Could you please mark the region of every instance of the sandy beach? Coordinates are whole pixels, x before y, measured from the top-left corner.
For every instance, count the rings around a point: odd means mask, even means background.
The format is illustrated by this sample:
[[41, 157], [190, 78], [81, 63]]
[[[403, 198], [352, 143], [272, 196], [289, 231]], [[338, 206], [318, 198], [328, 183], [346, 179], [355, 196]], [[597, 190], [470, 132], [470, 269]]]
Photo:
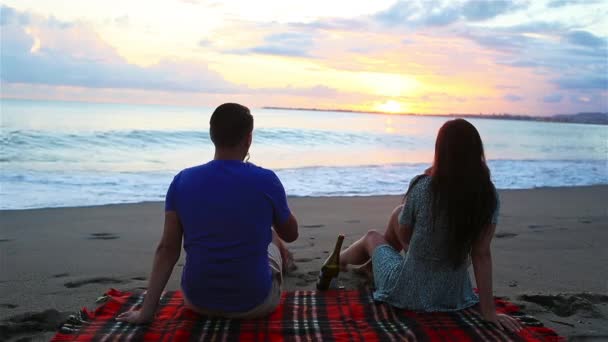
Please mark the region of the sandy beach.
[[[121, 289], [142, 289], [146, 287], [154, 251], [162, 230], [163, 203], [142, 203], [91, 207], [0, 211], [0, 339], [16, 340], [27, 335], [46, 340], [53, 335], [52, 328], [69, 314], [85, 306], [94, 308], [94, 300], [110, 287]], [[495, 295], [504, 297], [525, 307], [525, 311], [537, 317], [545, 324], [565, 336], [608, 336], [608, 186], [601, 186], [501, 191], [501, 211], [496, 236], [493, 245]], [[313, 289], [318, 270], [339, 233], [346, 234], [345, 247], [371, 228], [384, 229], [389, 213], [400, 200], [398, 196], [362, 197], [290, 198], [290, 205], [300, 224], [300, 238], [290, 245], [298, 268], [286, 277], [286, 290]], [[350, 272], [340, 274], [339, 282], [347, 288], [365, 285], [365, 279]], [[179, 289], [181, 260], [169, 281], [167, 289]], [[35, 333], [27, 330], [48, 330]]]

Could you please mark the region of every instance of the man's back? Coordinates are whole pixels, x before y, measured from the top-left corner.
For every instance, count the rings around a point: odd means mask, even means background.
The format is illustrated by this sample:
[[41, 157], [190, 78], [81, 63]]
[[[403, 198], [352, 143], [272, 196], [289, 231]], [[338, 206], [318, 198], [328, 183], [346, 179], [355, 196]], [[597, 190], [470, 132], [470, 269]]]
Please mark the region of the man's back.
[[186, 262], [182, 276], [182, 288], [190, 302], [202, 308], [228, 312], [245, 311], [254, 307], [262, 302], [268, 294], [271, 286], [271, 272], [268, 262], [267, 248], [272, 238], [271, 227], [274, 222], [283, 223], [290, 215], [283, 187], [273, 172], [248, 163], [232, 160], [214, 160], [206, 164], [184, 170], [175, 177], [167, 194], [166, 211], [176, 211], [183, 227], [184, 239], [184, 248], [187, 254]]

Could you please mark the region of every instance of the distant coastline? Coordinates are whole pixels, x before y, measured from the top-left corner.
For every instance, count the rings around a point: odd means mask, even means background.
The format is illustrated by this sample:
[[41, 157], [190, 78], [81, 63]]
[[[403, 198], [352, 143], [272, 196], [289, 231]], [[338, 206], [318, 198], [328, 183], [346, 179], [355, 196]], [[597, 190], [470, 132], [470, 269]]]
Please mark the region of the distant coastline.
[[348, 113], [391, 115], [420, 116], [447, 117], [459, 117], [466, 118], [489, 119], [528, 121], [555, 122], [570, 123], [608, 125], [608, 113], [590, 112], [571, 114], [560, 114], [544, 117], [540, 116], [520, 115], [504, 113], [498, 114], [468, 114], [460, 113], [440, 114], [406, 113], [389, 113], [377, 111], [365, 111], [341, 109], [329, 109], [311, 108], [289, 107], [266, 106], [262, 109], [279, 110], [308, 111], [341, 112]]

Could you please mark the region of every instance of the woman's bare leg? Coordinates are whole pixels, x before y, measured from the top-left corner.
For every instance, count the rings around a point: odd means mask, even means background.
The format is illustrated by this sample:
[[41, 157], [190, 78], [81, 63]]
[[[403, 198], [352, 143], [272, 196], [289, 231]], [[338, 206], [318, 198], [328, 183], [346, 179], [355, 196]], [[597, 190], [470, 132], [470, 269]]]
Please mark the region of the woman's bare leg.
[[378, 246], [387, 243], [383, 235], [375, 230], [370, 230], [364, 236], [340, 253], [340, 263], [341, 269], [345, 270], [348, 265], [362, 265], [369, 261], [374, 249]]
[[[398, 217], [402, 211], [403, 205], [398, 205], [392, 212], [389, 218], [382, 240], [376, 235], [380, 235], [380, 233], [373, 231], [368, 232], [366, 235], [354, 243], [343, 252], [342, 251], [340, 261], [342, 270], [346, 270], [347, 265], [361, 265], [355, 269], [356, 271], [364, 275], [372, 275], [371, 256], [374, 248], [381, 244], [388, 244], [393, 248], [399, 252], [403, 249], [403, 247], [398, 237], [398, 227], [399, 229]], [[373, 240], [372, 247], [373, 247], [370, 251], [365, 245], [370, 243], [369, 239]]]
[[390, 216], [384, 235], [386, 242], [399, 253], [402, 250], [408, 246], [403, 246], [401, 242], [398, 237], [399, 231], [399, 227], [398, 218], [402, 210], [403, 205], [398, 205], [393, 211]]

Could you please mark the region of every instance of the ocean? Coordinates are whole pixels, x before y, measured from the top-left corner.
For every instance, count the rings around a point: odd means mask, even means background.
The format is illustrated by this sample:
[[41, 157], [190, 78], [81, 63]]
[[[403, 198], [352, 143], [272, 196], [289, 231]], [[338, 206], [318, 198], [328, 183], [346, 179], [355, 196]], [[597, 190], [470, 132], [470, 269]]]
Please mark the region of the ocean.
[[[19, 209], [162, 201], [172, 177], [183, 168], [204, 163], [213, 157], [213, 148], [208, 132], [208, 124], [213, 108], [14, 100], [2, 99], [0, 103], [1, 119], [0, 130], [0, 209]], [[322, 111], [296, 111], [252, 108], [255, 125], [250, 162], [274, 170], [282, 181], [289, 196], [358, 196], [402, 194], [412, 177], [423, 172], [432, 162], [436, 132], [448, 118], [440, 117], [384, 115]], [[608, 184], [608, 126], [542, 122], [477, 119], [468, 119], [480, 131], [494, 182], [499, 189], [523, 189], [527, 188]]]

